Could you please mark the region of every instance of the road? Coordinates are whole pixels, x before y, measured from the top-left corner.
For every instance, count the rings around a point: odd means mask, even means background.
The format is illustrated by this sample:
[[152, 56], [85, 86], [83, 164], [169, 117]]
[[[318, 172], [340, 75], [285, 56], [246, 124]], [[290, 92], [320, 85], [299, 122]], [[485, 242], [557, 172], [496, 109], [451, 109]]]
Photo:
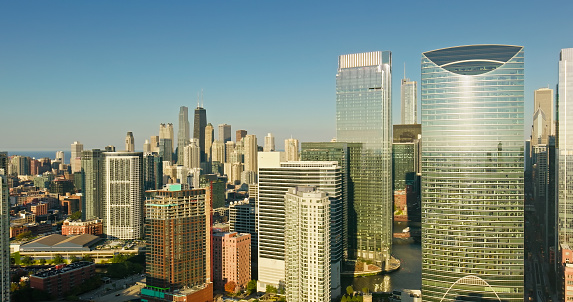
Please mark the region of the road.
[[[80, 299], [88, 301], [92, 300], [98, 302], [121, 302], [128, 301], [132, 299], [140, 298], [139, 294], [141, 289], [145, 283], [145, 278], [140, 275], [135, 275], [122, 279], [116, 280], [109, 284], [105, 284], [100, 288], [82, 295], [80, 295]], [[122, 286], [126, 285], [125, 290]], [[115, 295], [119, 294], [119, 296]]]

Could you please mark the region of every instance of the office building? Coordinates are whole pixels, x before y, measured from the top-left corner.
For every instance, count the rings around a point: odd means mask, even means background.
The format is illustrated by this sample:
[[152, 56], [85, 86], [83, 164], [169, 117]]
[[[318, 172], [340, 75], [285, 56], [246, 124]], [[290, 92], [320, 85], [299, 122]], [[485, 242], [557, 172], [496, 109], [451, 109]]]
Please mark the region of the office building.
[[71, 154], [70, 158], [71, 170], [72, 173], [81, 172], [81, 159], [83, 148], [83, 144], [77, 141], [73, 141], [75, 142], [71, 145]]
[[306, 301], [331, 302], [330, 257], [330, 200], [326, 193], [318, 190], [314, 187], [298, 186], [289, 189], [284, 198], [285, 215], [286, 283], [286, 293], [287, 301]]
[[144, 182], [144, 190], [157, 190], [163, 187], [163, 160], [156, 151], [151, 153], [144, 153], [143, 158]]
[[98, 236], [103, 234], [103, 221], [100, 219], [92, 219], [94, 220], [82, 221], [72, 221], [66, 220], [63, 222], [61, 231], [63, 236], [76, 235], [88, 234]]
[[[227, 141], [225, 145], [225, 153], [226, 157], [225, 158], [225, 163], [228, 163], [243, 162], [242, 155], [240, 159], [239, 160], [238, 155], [235, 154], [235, 149], [236, 145], [235, 142], [231, 141]], [[231, 157], [235, 156], [234, 157], [234, 158]]]
[[554, 114], [553, 89], [545, 88], [541, 88], [534, 91], [534, 110], [531, 145], [534, 146], [541, 144], [547, 145], [549, 141], [549, 136], [555, 135], [555, 131], [554, 122], [555, 124]]
[[362, 152], [360, 164], [363, 172], [354, 189], [353, 211], [349, 212], [349, 228], [350, 258], [372, 261], [381, 266], [383, 270], [388, 269], [392, 251], [392, 161], [391, 86], [392, 62], [390, 51], [377, 51], [373, 52], [343, 55], [339, 57], [338, 70], [336, 77], [336, 129], [338, 142], [362, 143]]
[[104, 152], [103, 169], [103, 212], [104, 232], [109, 238], [114, 239], [130, 240], [143, 238], [143, 154], [140, 152]]
[[298, 161], [299, 159], [299, 142], [298, 140], [291, 137], [290, 139], [286, 139], [285, 142], [285, 148], [286, 160], [289, 161]]
[[83, 179], [82, 184], [82, 220], [89, 220], [99, 218], [103, 218], [103, 152], [99, 149], [94, 149], [92, 150], [86, 150], [82, 152], [82, 158], [81, 163]]
[[134, 152], [134, 137], [132, 132], [127, 132], [126, 138], [125, 141], [125, 151], [130, 152]]
[[[211, 237], [210, 206], [208, 194], [205, 189], [197, 189], [187, 190], [181, 189], [181, 185], [173, 185], [161, 190], [149, 191], [145, 202], [146, 258], [146, 287], [141, 291], [142, 297], [149, 301], [212, 301], [213, 296], [210, 272]], [[182, 300], [174, 300], [178, 296]]]
[[6, 162], [7, 152], [0, 152], [0, 232], [0, 287], [0, 296], [3, 301], [10, 301], [10, 246], [9, 242], [10, 236], [10, 216], [9, 212], [10, 208], [9, 191], [6, 174]]
[[420, 192], [421, 158], [421, 124], [406, 124], [402, 125], [393, 125], [393, 150], [392, 154], [393, 164], [393, 183], [394, 205], [394, 221], [401, 221], [421, 222], [421, 197]]
[[263, 150], [264, 152], [268, 152], [275, 151], [275, 139], [272, 133], [268, 133], [266, 137], [265, 137]]
[[225, 145], [221, 142], [223, 141], [216, 140], [215, 142], [214, 140], [211, 150], [211, 156], [212, 162], [226, 163], [225, 156]]
[[201, 154], [200, 149], [198, 143], [195, 139], [191, 139], [189, 143], [185, 148], [184, 146], [184, 152], [183, 154], [184, 158], [183, 162], [183, 166], [189, 169], [197, 168], [201, 168], [200, 161], [200, 156]]
[[159, 153], [159, 136], [150, 136], [150, 140], [151, 152], [154, 152]]
[[160, 124], [159, 135], [159, 155], [164, 161], [173, 162], [173, 141], [174, 139], [173, 124], [169, 123], [167, 124]]
[[573, 215], [570, 215], [573, 204], [573, 193], [569, 188], [573, 181], [573, 149], [573, 48], [561, 49], [559, 62], [558, 107], [558, 141], [557, 143], [559, 152], [558, 177], [558, 238], [559, 246], [565, 244], [569, 246], [573, 246]]
[[401, 124], [417, 124], [417, 81], [411, 81], [407, 78], [403, 78], [401, 82]]
[[246, 233], [228, 232], [213, 232], [213, 280], [214, 288], [223, 291], [226, 283], [234, 282], [237, 287], [245, 289], [248, 283], [251, 279], [251, 235]]
[[336, 162], [313, 162], [309, 161], [285, 162], [284, 153], [280, 152], [260, 152], [259, 156], [260, 160], [258, 184], [258, 199], [256, 203], [256, 207], [259, 242], [258, 265], [258, 288], [262, 291], [269, 285], [279, 288], [284, 286], [285, 278], [285, 212], [284, 195], [288, 189], [298, 186], [316, 186], [318, 190], [327, 193], [331, 204], [330, 224], [331, 244], [330, 250], [331, 272], [331, 289], [332, 297], [338, 297], [341, 293], [340, 277], [343, 254], [343, 228], [344, 222], [343, 215], [342, 182], [341, 169]]
[[245, 130], [237, 130], [236, 133], [236, 141], [237, 143], [241, 141], [247, 134], [247, 131]]
[[[254, 267], [258, 262], [258, 235], [256, 230], [255, 207], [255, 203], [253, 199], [252, 203], [248, 198], [242, 201], [234, 201], [229, 203], [229, 228], [230, 232], [247, 233], [251, 235], [251, 263]], [[257, 277], [252, 273], [253, 279]]]
[[149, 140], [146, 139], [143, 145], [143, 153], [146, 154], [152, 153], [152, 148], [150, 143]]
[[190, 125], [188, 117], [188, 107], [182, 105], [180, 108], [178, 124], [177, 150], [177, 161], [179, 164], [183, 164], [183, 157], [184, 148], [188, 145], [190, 137]]
[[214, 128], [212, 124], [210, 123], [209, 122], [205, 128], [205, 146], [206, 158], [206, 162], [211, 162], [211, 149], [214, 139]]
[[194, 112], [194, 127], [193, 138], [197, 139], [199, 143], [200, 151], [201, 149], [201, 162], [205, 162], [206, 155], [205, 144], [205, 128], [207, 124], [206, 110], [198, 105]]
[[422, 53], [422, 118], [423, 135], [422, 146], [422, 296], [424, 301], [458, 301], [463, 300], [524, 301], [524, 151], [523, 134], [524, 62], [523, 47], [506, 45], [471, 45], [440, 49]]
[[255, 135], [246, 135], [244, 138], [244, 171], [252, 171], [257, 172], [258, 164], [257, 165], [258, 157], [258, 150], [257, 139]]
[[231, 125], [225, 124], [219, 124], [218, 127], [218, 139], [226, 143], [229, 141], [231, 141]]

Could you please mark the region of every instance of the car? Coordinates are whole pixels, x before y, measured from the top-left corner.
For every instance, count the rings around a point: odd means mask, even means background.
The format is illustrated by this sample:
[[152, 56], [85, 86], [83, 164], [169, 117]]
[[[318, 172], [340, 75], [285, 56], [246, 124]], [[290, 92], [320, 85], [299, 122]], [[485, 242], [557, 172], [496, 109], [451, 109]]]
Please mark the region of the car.
[[115, 295], [116, 297], [121, 295], [119, 293]]

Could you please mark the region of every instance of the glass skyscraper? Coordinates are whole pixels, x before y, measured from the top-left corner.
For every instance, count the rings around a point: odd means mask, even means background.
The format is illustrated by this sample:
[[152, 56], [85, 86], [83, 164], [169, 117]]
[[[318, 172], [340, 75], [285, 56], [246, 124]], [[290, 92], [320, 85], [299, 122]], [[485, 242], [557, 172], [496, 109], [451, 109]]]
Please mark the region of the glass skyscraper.
[[422, 144], [422, 294], [424, 301], [456, 301], [460, 300], [523, 301], [524, 271], [524, 211], [523, 132], [524, 62], [523, 47], [504, 45], [473, 45], [441, 49], [423, 53], [421, 62], [422, 116], [423, 139]]
[[[573, 108], [573, 48], [561, 49], [559, 64], [558, 104], [558, 141], [559, 157], [558, 210], [558, 235], [559, 245], [566, 244], [573, 247], [573, 188], [571, 187], [573, 183], [573, 114], [570, 113]], [[572, 108], [568, 108], [570, 102]], [[572, 96], [568, 96], [571, 91]]]
[[358, 162], [362, 173], [354, 177], [354, 199], [349, 206], [348, 223], [349, 258], [358, 258], [379, 263], [385, 269], [391, 256], [392, 234], [392, 164], [391, 160], [392, 144], [391, 101], [391, 51], [377, 51], [365, 53], [343, 55], [339, 57], [338, 71], [336, 77], [336, 125], [338, 142], [362, 143], [362, 153]]

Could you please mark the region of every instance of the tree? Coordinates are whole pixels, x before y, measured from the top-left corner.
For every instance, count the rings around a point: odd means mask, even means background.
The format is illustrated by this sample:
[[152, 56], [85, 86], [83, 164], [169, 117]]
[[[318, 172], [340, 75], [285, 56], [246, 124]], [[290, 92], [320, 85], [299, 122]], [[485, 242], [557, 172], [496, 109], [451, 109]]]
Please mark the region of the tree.
[[64, 263], [65, 260], [64, 259], [60, 254], [56, 254], [52, 260], [52, 264], [56, 264], [55, 265], [59, 264]]
[[94, 262], [94, 260], [92, 256], [88, 254], [85, 254], [84, 256], [83, 254], [82, 261]]
[[80, 260], [77, 256], [73, 255], [70, 257], [70, 263], [72, 263], [79, 262]]
[[77, 220], [81, 219], [82, 212], [81, 211], [77, 211], [73, 213], [68, 217], [68, 219], [74, 221], [72, 220]]
[[21, 240], [25, 240], [33, 238], [32, 232], [28, 230], [19, 234], [14, 238], [19, 241]]
[[250, 280], [247, 285], [246, 292], [247, 290], [247, 295], [249, 295], [256, 291], [257, 283], [257, 281], [255, 280]]
[[47, 261], [45, 260], [47, 259], [42, 258], [39, 260], [39, 264], [41, 265], [45, 265]]
[[352, 296], [353, 292], [354, 294], [354, 290], [352, 286], [353, 285], [349, 285], [346, 289], [347, 294], [350, 296]]
[[229, 293], [230, 294], [235, 292], [236, 287], [236, 283], [233, 281], [228, 281], [224, 286], [225, 291]]
[[27, 256], [22, 257], [21, 262], [24, 265], [32, 265], [34, 261], [32, 257], [25, 255]]
[[363, 293], [369, 293], [369, 289], [367, 287], [363, 287], [362, 290]]
[[268, 285], [266, 287], [266, 293], [277, 293], [277, 289], [274, 286]]

